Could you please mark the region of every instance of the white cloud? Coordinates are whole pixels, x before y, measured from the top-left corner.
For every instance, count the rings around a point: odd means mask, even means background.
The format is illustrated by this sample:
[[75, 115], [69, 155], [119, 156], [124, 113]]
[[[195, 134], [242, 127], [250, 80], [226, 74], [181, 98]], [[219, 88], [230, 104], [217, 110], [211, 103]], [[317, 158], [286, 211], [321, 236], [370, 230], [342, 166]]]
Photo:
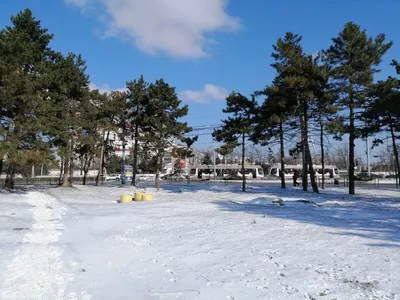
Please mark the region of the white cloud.
[[[97, 86], [96, 84], [92, 83], [89, 84], [89, 89], [92, 90], [99, 90], [100, 93], [109, 93], [113, 91], [118, 91], [122, 92], [126, 91], [126, 88], [111, 89], [108, 85], [109, 84], [105, 84], [101, 86]], [[78, 0], [73, 0], [76, 1]]]
[[202, 90], [197, 91], [191, 90], [186, 90], [179, 93], [178, 94], [179, 98], [184, 101], [188, 102], [199, 103], [209, 103], [210, 101], [217, 100], [225, 100], [226, 98], [229, 94], [227, 90], [225, 88], [217, 86], [210, 84], [205, 84]]
[[141, 50], [149, 54], [164, 53], [170, 56], [182, 58], [199, 58], [207, 55], [206, 46], [214, 41], [209, 34], [222, 30], [235, 31], [241, 26], [238, 18], [229, 15], [226, 10], [227, 0], [101, 0], [63, 0], [68, 4], [76, 6], [85, 11], [91, 9], [99, 14], [99, 19], [104, 20], [106, 28], [104, 37], [114, 37], [131, 41]]

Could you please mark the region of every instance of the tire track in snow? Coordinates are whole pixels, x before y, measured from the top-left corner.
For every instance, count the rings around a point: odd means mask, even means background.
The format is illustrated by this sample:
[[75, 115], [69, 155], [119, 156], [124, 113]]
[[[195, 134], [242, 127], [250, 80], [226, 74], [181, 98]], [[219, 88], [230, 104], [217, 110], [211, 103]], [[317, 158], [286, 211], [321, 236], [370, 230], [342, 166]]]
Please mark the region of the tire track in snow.
[[3, 285], [1, 291], [1, 299], [33, 299], [37, 300], [46, 299], [63, 299], [65, 295], [65, 291], [67, 283], [73, 280], [73, 275], [63, 273], [63, 264], [61, 258], [62, 250], [58, 244], [59, 238], [62, 233], [63, 227], [61, 222], [65, 209], [62, 204], [57, 201], [57, 199], [47, 194], [38, 192], [30, 192], [22, 197], [26, 198], [26, 203], [31, 206], [30, 210], [32, 213], [33, 223], [31, 228], [24, 236], [21, 247], [15, 251], [14, 258], [4, 275]]

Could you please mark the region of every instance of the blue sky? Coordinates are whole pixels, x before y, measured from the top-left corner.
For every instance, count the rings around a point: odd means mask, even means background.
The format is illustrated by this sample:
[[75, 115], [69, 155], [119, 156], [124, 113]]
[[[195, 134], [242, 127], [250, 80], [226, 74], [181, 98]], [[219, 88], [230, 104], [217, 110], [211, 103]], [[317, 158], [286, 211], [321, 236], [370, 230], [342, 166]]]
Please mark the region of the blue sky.
[[[225, 104], [223, 97], [232, 90], [248, 95], [270, 83], [274, 75], [270, 66], [272, 45], [289, 30], [302, 35], [304, 49], [311, 54], [330, 45], [331, 38], [337, 35], [347, 21], [353, 21], [366, 29], [371, 36], [382, 32], [386, 33], [388, 39], [395, 42], [382, 64], [381, 78], [393, 73], [389, 65], [392, 58], [400, 59], [400, 43], [398, 13], [400, 9], [400, 0], [291, 0], [281, 1], [259, 0], [246, 1], [230, 0], [170, 0], [51, 0], [5, 0], [0, 2], [0, 26], [8, 25], [10, 16], [25, 8], [30, 8], [43, 25], [55, 34], [53, 48], [65, 53], [72, 52], [82, 54], [86, 60], [92, 85], [104, 90], [123, 88], [127, 80], [132, 80], [143, 74], [147, 81], [163, 78], [176, 88], [184, 102], [189, 104], [190, 113], [186, 120], [192, 125], [217, 124], [223, 116], [221, 111]], [[207, 148], [211, 138], [202, 137], [198, 147]], [[361, 154], [363, 143], [358, 143], [357, 148]]]

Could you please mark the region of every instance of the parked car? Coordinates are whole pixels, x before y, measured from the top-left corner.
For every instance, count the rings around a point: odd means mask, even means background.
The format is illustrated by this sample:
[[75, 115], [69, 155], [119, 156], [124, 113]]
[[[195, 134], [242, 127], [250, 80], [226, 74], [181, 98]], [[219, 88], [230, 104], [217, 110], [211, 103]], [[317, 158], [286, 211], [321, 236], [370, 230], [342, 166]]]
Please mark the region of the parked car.
[[110, 174], [106, 175], [106, 181], [111, 181], [115, 180], [119, 181], [120, 179], [120, 174]]
[[[388, 175], [384, 178], [391, 179], [395, 179], [396, 178], [396, 174], [390, 174], [392, 175]], [[400, 178], [398, 173], [397, 176], [399, 178]]]
[[354, 176], [356, 177], [354, 179], [357, 181], [370, 181], [374, 179], [375, 177], [371, 176], [373, 175], [368, 175], [368, 173], [360, 173]]
[[179, 172], [176, 172], [169, 174], [162, 175], [160, 178], [163, 180], [182, 180], [187, 178], [187, 175], [185, 173], [181, 172], [177, 171]]

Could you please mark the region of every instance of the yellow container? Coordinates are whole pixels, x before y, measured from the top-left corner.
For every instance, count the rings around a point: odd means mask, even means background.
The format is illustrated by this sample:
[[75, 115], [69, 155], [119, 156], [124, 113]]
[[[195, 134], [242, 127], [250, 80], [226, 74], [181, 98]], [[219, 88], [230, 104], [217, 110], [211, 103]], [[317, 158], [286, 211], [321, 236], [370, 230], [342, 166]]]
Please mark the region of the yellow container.
[[153, 195], [151, 194], [143, 194], [142, 196], [142, 200], [145, 201], [149, 201], [153, 200]]
[[143, 201], [143, 198], [142, 200], [144, 193], [142, 192], [135, 192], [135, 196], [134, 197], [135, 201]]
[[121, 195], [120, 198], [120, 203], [127, 203], [132, 202], [132, 195]]

